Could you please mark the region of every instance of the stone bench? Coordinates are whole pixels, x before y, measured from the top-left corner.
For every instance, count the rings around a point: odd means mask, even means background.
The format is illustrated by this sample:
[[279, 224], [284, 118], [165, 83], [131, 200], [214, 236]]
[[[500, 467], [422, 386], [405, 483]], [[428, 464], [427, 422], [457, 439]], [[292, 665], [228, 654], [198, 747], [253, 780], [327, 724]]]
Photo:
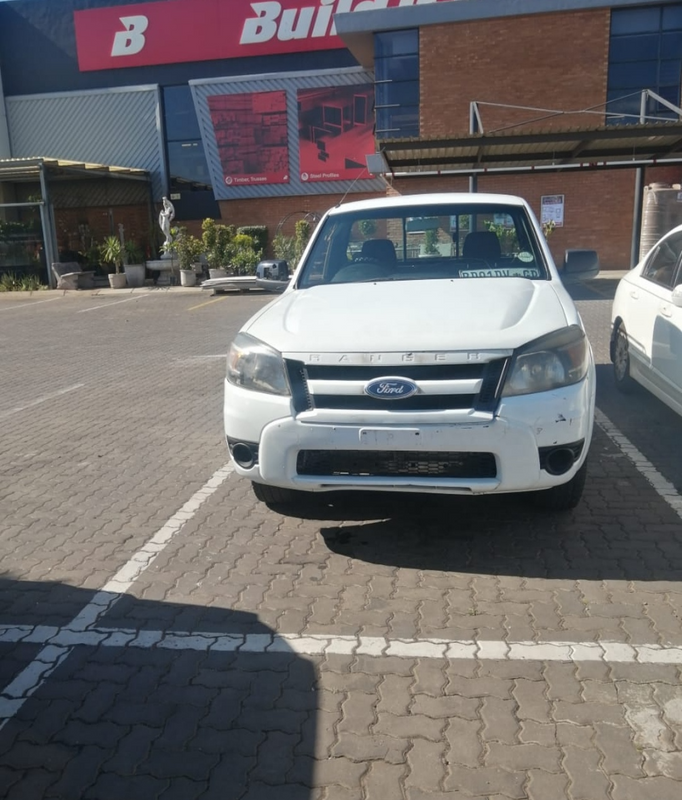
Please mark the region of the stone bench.
[[57, 283], [57, 289], [85, 289], [94, 288], [94, 271], [83, 271], [80, 265], [76, 262], [61, 262], [59, 263], [51, 263], [52, 271]]

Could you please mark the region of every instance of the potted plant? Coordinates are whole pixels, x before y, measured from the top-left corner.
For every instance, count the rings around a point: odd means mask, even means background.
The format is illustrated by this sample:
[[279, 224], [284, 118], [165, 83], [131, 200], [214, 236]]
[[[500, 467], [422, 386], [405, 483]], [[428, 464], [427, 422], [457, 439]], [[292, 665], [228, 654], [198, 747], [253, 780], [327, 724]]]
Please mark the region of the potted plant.
[[173, 253], [177, 255], [179, 263], [180, 273], [181, 286], [194, 286], [196, 282], [196, 265], [204, 251], [204, 244], [202, 240], [189, 233], [185, 227], [179, 228], [171, 246]]
[[144, 286], [146, 271], [146, 267], [144, 263], [144, 254], [140, 246], [133, 239], [125, 241], [123, 249], [125, 262], [124, 269], [128, 286], [133, 287], [140, 287]]
[[232, 270], [235, 275], [255, 275], [256, 267], [261, 258], [262, 250], [256, 250], [253, 237], [246, 234], [236, 234], [230, 245], [229, 252], [229, 260]]
[[110, 287], [117, 289], [126, 287], [126, 274], [120, 270], [123, 265], [123, 248], [118, 237], [111, 235], [105, 238], [101, 247], [100, 254], [101, 260], [108, 269], [113, 270], [108, 276]]
[[229, 263], [230, 247], [235, 236], [235, 230], [234, 226], [218, 224], [211, 218], [206, 218], [202, 224], [202, 243], [208, 266], [210, 278], [218, 278], [227, 276], [226, 268]]

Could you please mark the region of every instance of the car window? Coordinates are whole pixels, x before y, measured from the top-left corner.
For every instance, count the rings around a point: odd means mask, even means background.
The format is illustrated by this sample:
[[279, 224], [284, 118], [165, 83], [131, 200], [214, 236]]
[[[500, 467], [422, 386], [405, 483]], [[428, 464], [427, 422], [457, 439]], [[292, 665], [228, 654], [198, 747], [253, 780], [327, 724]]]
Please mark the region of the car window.
[[677, 271], [673, 281], [673, 288], [675, 288], [682, 285], [682, 258], [677, 266]]
[[302, 288], [330, 283], [440, 279], [474, 279], [514, 277], [547, 280], [549, 275], [534, 227], [523, 207], [481, 203], [436, 206], [390, 207], [330, 215], [323, 223], [297, 280], [297, 286]]
[[657, 244], [642, 272], [644, 278], [666, 288], [672, 289], [674, 285], [674, 280], [682, 251], [682, 231], [667, 237]]

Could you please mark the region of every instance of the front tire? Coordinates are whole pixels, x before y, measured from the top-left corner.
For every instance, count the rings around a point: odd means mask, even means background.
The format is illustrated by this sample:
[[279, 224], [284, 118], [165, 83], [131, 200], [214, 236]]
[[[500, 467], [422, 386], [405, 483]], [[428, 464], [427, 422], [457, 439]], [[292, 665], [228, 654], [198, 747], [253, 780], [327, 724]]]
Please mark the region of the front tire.
[[552, 512], [568, 511], [574, 509], [581, 500], [587, 476], [587, 462], [586, 460], [573, 477], [568, 482], [552, 488], [536, 492], [534, 496], [534, 501], [537, 507]]
[[294, 490], [259, 483], [252, 480], [252, 489], [257, 499], [269, 506], [283, 506], [290, 505], [300, 500], [304, 493]]
[[614, 342], [613, 359], [613, 370], [616, 387], [621, 392], [627, 394], [632, 392], [635, 386], [635, 382], [630, 375], [630, 364], [629, 347], [626, 329], [621, 322], [616, 330]]

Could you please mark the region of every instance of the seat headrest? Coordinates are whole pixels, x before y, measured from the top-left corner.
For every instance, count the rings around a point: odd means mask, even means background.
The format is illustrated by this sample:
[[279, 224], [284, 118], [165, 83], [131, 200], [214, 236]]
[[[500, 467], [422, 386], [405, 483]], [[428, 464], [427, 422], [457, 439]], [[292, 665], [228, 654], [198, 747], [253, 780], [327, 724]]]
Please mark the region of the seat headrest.
[[496, 234], [492, 231], [472, 231], [465, 237], [463, 248], [463, 257], [468, 258], [479, 258], [493, 261], [499, 259], [501, 255], [501, 250], [499, 240]]
[[394, 264], [396, 261], [396, 255], [393, 243], [387, 239], [370, 239], [363, 242], [361, 252], [362, 256], [370, 257], [387, 264]]

